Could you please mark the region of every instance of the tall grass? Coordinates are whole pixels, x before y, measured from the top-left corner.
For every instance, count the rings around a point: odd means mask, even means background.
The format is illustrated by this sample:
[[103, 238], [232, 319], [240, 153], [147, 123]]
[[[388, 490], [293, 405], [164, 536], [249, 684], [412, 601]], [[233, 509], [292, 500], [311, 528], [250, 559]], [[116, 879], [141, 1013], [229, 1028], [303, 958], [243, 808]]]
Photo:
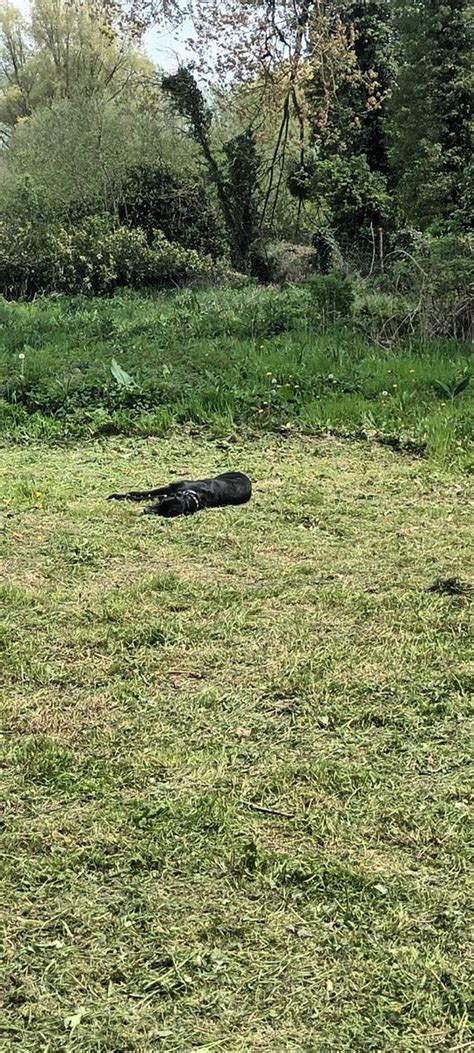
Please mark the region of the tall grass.
[[[469, 369], [466, 345], [452, 341], [414, 341], [383, 350], [362, 334], [359, 319], [341, 319], [338, 327], [326, 328], [309, 286], [281, 291], [251, 287], [242, 289], [219, 289], [154, 296], [124, 293], [109, 300], [57, 297], [26, 304], [0, 303], [0, 432], [11, 440], [76, 438], [110, 433], [163, 434], [184, 421], [209, 426], [218, 433], [229, 434], [238, 427], [268, 429], [293, 427], [314, 432], [329, 431], [377, 438], [407, 448], [424, 451], [441, 463], [468, 464], [472, 429], [472, 395], [469, 383], [458, 395], [450, 395]], [[113, 358], [133, 380], [133, 385], [119, 384], [111, 369]]]

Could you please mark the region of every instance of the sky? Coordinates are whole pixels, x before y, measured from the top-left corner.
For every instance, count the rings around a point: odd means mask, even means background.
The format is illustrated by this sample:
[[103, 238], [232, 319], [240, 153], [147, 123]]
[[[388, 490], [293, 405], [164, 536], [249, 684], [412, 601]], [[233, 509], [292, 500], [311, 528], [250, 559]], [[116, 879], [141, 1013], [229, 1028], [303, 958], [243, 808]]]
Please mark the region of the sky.
[[151, 29], [145, 36], [145, 48], [150, 58], [163, 69], [170, 72], [175, 70], [179, 64], [191, 61], [192, 55], [184, 42], [193, 35], [193, 24], [188, 18], [179, 29], [165, 30]]
[[[145, 49], [150, 58], [160, 67], [168, 72], [175, 71], [179, 64], [192, 60], [192, 56], [186, 46], [185, 42], [193, 33], [192, 23], [188, 18], [178, 30], [159, 30], [155, 28], [148, 31], [144, 41]], [[13, 0], [14, 6], [20, 9], [25, 16], [29, 15], [30, 5], [30, 0]]]

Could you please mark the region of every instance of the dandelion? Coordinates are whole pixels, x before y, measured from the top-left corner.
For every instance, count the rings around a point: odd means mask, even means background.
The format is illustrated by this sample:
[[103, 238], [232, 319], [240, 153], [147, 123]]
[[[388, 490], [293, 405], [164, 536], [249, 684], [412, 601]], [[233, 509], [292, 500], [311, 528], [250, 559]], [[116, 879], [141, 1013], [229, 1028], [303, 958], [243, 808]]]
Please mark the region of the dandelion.
[[415, 370], [413, 369], [411, 369], [409, 370], [410, 374], [414, 374], [415, 372]]
[[271, 371], [267, 371], [265, 375], [268, 377], [271, 377], [273, 375]]
[[386, 396], [388, 395], [388, 391], [384, 390], [381, 392], [382, 396]]
[[18, 357], [20, 361], [23, 361], [25, 358], [25, 354], [23, 353], [19, 353]]

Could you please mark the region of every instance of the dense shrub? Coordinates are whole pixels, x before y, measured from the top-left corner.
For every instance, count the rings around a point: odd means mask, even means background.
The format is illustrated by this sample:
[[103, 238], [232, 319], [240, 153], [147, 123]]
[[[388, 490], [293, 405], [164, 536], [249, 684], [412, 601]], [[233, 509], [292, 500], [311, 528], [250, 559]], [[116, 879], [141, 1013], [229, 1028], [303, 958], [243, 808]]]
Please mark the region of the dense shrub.
[[143, 230], [151, 243], [155, 229], [162, 230], [166, 238], [187, 248], [196, 250], [201, 255], [210, 255], [214, 258], [224, 257], [227, 250], [227, 235], [220, 211], [211, 190], [200, 180], [188, 175], [181, 178], [168, 164], [162, 163], [153, 165], [137, 165], [128, 170], [118, 208], [118, 217], [121, 223], [131, 228]]
[[453, 337], [457, 339], [471, 340], [474, 334], [474, 269], [473, 238], [467, 235], [439, 237], [420, 236], [413, 240], [410, 253], [402, 248], [394, 253], [392, 269], [387, 280], [396, 286], [396, 291], [412, 296], [418, 328], [428, 337], [434, 336]]
[[312, 244], [317, 255], [317, 270], [322, 274], [328, 274], [338, 254], [338, 249], [336, 239], [334, 234], [328, 227], [320, 227], [313, 231], [312, 238]]
[[371, 229], [381, 226], [386, 230], [391, 229], [393, 221], [391, 198], [387, 188], [386, 180], [382, 173], [371, 170], [365, 157], [361, 155], [352, 157], [336, 156], [317, 161], [314, 167], [312, 194], [314, 200], [326, 200], [329, 209], [330, 223], [339, 239], [357, 244], [361, 237], [370, 237]]
[[69, 229], [60, 225], [34, 225], [28, 221], [21, 225], [0, 221], [0, 290], [6, 298], [29, 298], [35, 294], [49, 291], [103, 295], [111, 292], [118, 286], [164, 286], [171, 283], [181, 283], [192, 277], [209, 276], [214, 272], [214, 266], [210, 257], [201, 258], [197, 252], [168, 241], [161, 231], [156, 230], [150, 244], [143, 231], [113, 226], [108, 218], [90, 217], [80, 225]]
[[354, 301], [354, 293], [352, 285], [347, 277], [334, 273], [326, 275], [316, 275], [310, 278], [306, 284], [311, 293], [313, 304], [319, 311], [323, 320], [327, 324], [351, 317]]

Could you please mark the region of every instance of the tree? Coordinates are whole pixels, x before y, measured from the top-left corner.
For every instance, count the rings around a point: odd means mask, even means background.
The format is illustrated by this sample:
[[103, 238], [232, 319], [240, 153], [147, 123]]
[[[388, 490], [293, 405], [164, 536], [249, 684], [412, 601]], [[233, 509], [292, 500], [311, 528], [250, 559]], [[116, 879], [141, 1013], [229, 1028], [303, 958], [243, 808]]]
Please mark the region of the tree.
[[38, 106], [47, 105], [58, 99], [99, 103], [104, 106], [125, 95], [137, 97], [144, 81], [151, 81], [154, 75], [153, 67], [136, 49], [136, 42], [128, 31], [124, 34], [113, 20], [109, 4], [95, 0], [34, 0], [28, 23], [15, 8], [8, 6], [0, 11], [0, 126], [5, 140], [19, 119], [29, 117]]
[[391, 158], [398, 181], [398, 197], [406, 220], [425, 229], [438, 220], [447, 221], [460, 206], [466, 190], [466, 168], [472, 153], [472, 77], [471, 73], [473, 42], [472, 16], [473, 9], [471, 0], [397, 0], [395, 7], [396, 25], [399, 38], [400, 64], [390, 123], [391, 137]]
[[0, 118], [5, 150], [2, 168], [2, 195], [5, 206], [21, 213], [31, 199], [42, 203], [38, 214], [62, 219], [93, 210], [114, 209], [126, 168], [138, 160], [156, 159], [160, 123], [165, 124], [160, 111], [161, 99], [153, 66], [137, 48], [135, 40], [117, 25], [105, 0], [35, 0], [28, 21], [12, 8], [6, 8], [0, 18], [0, 42], [2, 61], [0, 69]]
[[348, 0], [343, 6], [341, 17], [344, 23], [352, 28], [356, 63], [361, 76], [346, 83], [348, 104], [356, 117], [352, 146], [352, 153], [365, 155], [370, 171], [389, 175], [389, 168], [385, 124], [388, 104], [394, 87], [396, 70], [394, 50], [393, 5], [390, 0]]
[[[342, 151], [349, 157], [365, 153], [370, 169], [376, 172], [386, 170], [386, 153], [382, 130], [391, 74], [388, 58], [390, 33], [389, 0], [252, 0], [199, 0], [137, 1], [134, 8], [146, 19], [178, 20], [191, 12], [196, 34], [194, 42], [199, 75], [239, 93], [242, 111], [247, 107], [247, 124], [267, 147], [261, 154], [267, 170], [262, 181], [262, 205], [259, 216], [260, 228], [271, 233], [280, 210], [281, 195], [287, 185], [296, 203], [295, 227], [298, 232], [302, 210], [311, 198], [313, 156], [315, 148], [320, 157], [331, 157]], [[383, 57], [380, 73], [376, 62]]]
[[8, 140], [9, 131], [18, 120], [29, 116], [35, 103], [35, 65], [26, 21], [18, 10], [10, 6], [0, 10], [0, 137], [5, 144]]
[[244, 271], [252, 268], [251, 250], [257, 236], [255, 195], [258, 176], [258, 162], [253, 131], [250, 127], [230, 140], [223, 146], [227, 164], [225, 171], [214, 154], [210, 138], [212, 113], [190, 69], [182, 66], [176, 74], [163, 77], [161, 89], [171, 97], [178, 112], [184, 119], [193, 137], [202, 151], [211, 181], [217, 193], [226, 227], [229, 235], [232, 261], [237, 268]]

